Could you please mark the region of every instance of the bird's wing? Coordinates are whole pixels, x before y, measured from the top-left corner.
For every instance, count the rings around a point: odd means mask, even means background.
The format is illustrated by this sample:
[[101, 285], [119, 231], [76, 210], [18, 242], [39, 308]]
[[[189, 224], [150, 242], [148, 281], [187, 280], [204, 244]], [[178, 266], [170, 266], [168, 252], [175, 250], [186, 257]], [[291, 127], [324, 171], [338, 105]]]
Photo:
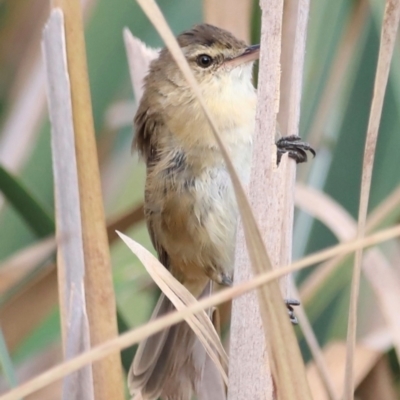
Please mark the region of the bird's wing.
[[[132, 147], [138, 150], [144, 158], [147, 166], [147, 173], [158, 162], [157, 145], [158, 131], [164, 128], [161, 116], [157, 113], [151, 110], [146, 100], [146, 92], [143, 97], [134, 119], [135, 135], [132, 145]], [[145, 200], [145, 214], [148, 231], [153, 245], [158, 255], [159, 260], [168, 270], [169, 266], [169, 257], [166, 251], [158, 242], [152, 222], [152, 218], [153, 212]]]
[[168, 269], [170, 268], [170, 259], [167, 252], [166, 251], [160, 244], [157, 240], [154, 230], [152, 226], [152, 220], [151, 218], [147, 218], [147, 226], [150, 237], [153, 245], [157, 253], [159, 261]]

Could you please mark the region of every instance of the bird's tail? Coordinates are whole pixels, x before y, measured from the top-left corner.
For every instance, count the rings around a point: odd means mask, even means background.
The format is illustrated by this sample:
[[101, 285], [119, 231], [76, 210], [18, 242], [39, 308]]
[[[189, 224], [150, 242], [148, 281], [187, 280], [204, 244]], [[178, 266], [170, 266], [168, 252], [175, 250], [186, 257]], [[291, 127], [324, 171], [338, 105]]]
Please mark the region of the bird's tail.
[[[203, 347], [192, 330], [186, 322], [181, 322], [162, 331], [148, 338], [140, 343], [128, 376], [128, 385], [131, 395], [140, 394], [143, 400], [156, 400], [160, 397], [164, 400], [190, 400], [193, 392], [201, 379], [203, 374], [203, 370], [207, 356]], [[174, 310], [174, 306], [163, 293], [159, 299], [151, 318], [153, 320]], [[202, 296], [210, 294], [211, 282], [203, 291]]]

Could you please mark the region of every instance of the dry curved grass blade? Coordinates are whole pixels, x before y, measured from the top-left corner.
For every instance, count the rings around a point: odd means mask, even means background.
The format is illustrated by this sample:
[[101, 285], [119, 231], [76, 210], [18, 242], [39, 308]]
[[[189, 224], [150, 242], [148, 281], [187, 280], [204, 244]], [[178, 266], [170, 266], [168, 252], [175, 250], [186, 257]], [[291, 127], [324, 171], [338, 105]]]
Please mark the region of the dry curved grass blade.
[[146, 325], [133, 330], [93, 348], [89, 351], [61, 364], [60, 364], [13, 390], [0, 396], [0, 400], [17, 400], [38, 390], [89, 364], [101, 359], [107, 355], [112, 354], [132, 345], [172, 325], [182, 321], [190, 315], [222, 303], [244, 294], [281, 277], [286, 274], [306, 268], [314, 264], [335, 256], [353, 252], [358, 249], [368, 247], [400, 236], [400, 225], [393, 228], [386, 229], [368, 237], [332, 247], [309, 256], [286, 267], [260, 275], [247, 282], [219, 292], [197, 302], [180, 311], [175, 312], [150, 322]]
[[[398, 297], [395, 289], [398, 278], [392, 269], [388, 266], [384, 256], [379, 249], [373, 249], [368, 252], [364, 258], [363, 265], [366, 276], [376, 293], [380, 302], [380, 307], [390, 328], [397, 351], [400, 355], [400, 332], [396, 315], [396, 297]], [[333, 231], [340, 241], [344, 241], [355, 236], [356, 230], [356, 221], [338, 204], [324, 194], [312, 189], [298, 185], [297, 200], [297, 205], [327, 225], [327, 227]], [[317, 292], [333, 270], [339, 265], [338, 259], [333, 259], [328, 261], [307, 279], [306, 283], [302, 287], [302, 301], [305, 303], [309, 302], [313, 294]], [[400, 190], [396, 189], [389, 198], [382, 202], [373, 213], [373, 219], [369, 217], [366, 225], [367, 229], [375, 227], [378, 224], [397, 207], [400, 200]], [[302, 324], [300, 311], [298, 314], [300, 323]], [[341, 261], [345, 257], [340, 257]], [[376, 262], [371, 262], [373, 258]], [[392, 290], [388, 289], [392, 286]]]
[[298, 183], [296, 186], [295, 197], [295, 204], [298, 207], [320, 221], [332, 231], [337, 238], [341, 241], [351, 240], [355, 236], [356, 230], [355, 222], [353, 218], [342, 206], [329, 196], [321, 191]]
[[[308, 303], [315, 295], [329, 278], [334, 271], [345, 259], [342, 255], [327, 261], [308, 277], [302, 284], [300, 288], [300, 294], [303, 302]], [[366, 229], [368, 233], [370, 233], [379, 226], [383, 224], [388, 218], [395, 220], [396, 216], [400, 215], [400, 187], [398, 187], [372, 211], [366, 222]], [[311, 213], [312, 210], [308, 210], [310, 204], [305, 204], [306, 211]], [[356, 231], [355, 221], [353, 219], [353, 231]], [[347, 224], [350, 221], [346, 218], [342, 221]], [[346, 211], [344, 210], [343, 216], [345, 216]], [[302, 204], [303, 200], [299, 200]]]
[[[124, 234], [117, 232], [120, 237], [134, 254], [138, 257], [152, 278], [162, 291], [169, 299], [178, 310], [182, 310], [189, 305], [198, 302], [185, 287], [175, 279], [167, 269], [159, 262], [157, 258], [142, 246]], [[220, 362], [219, 355], [226, 366], [228, 365], [228, 358], [215, 329], [206, 313], [204, 311], [196, 315], [191, 315], [186, 321], [195, 333], [205, 348], [210, 357], [214, 362], [227, 384], [227, 377], [224, 368]]]
[[[379, 127], [392, 56], [394, 49], [400, 17], [400, 2], [395, 0], [387, 0], [384, 14], [377, 69], [374, 87], [374, 93], [368, 125], [366, 141], [364, 153], [358, 221], [357, 238], [364, 237], [366, 230], [366, 223], [374, 159]], [[351, 289], [350, 305], [348, 325], [347, 345], [346, 366], [344, 380], [345, 380], [343, 396], [343, 400], [349, 400], [353, 399], [354, 393], [354, 381], [353, 376], [354, 352], [356, 341], [357, 315], [357, 304], [359, 293], [363, 249], [356, 250]]]

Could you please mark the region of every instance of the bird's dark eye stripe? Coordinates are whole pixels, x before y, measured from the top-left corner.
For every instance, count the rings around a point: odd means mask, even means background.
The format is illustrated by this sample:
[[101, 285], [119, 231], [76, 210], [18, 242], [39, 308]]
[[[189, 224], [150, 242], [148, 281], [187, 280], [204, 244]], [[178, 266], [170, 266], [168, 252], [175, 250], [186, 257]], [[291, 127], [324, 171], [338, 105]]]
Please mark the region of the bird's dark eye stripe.
[[214, 61], [212, 57], [206, 54], [202, 54], [198, 56], [197, 55], [196, 61], [199, 66], [203, 68], [206, 68], [210, 66], [213, 62]]

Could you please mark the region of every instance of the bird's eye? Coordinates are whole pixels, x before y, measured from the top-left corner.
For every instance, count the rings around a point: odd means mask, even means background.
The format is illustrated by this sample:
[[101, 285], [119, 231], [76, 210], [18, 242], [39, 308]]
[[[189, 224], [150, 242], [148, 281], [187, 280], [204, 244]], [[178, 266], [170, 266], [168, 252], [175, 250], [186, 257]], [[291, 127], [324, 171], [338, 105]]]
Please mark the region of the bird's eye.
[[202, 54], [197, 57], [197, 63], [200, 67], [205, 68], [209, 67], [213, 62], [213, 58], [211, 56], [204, 54]]

